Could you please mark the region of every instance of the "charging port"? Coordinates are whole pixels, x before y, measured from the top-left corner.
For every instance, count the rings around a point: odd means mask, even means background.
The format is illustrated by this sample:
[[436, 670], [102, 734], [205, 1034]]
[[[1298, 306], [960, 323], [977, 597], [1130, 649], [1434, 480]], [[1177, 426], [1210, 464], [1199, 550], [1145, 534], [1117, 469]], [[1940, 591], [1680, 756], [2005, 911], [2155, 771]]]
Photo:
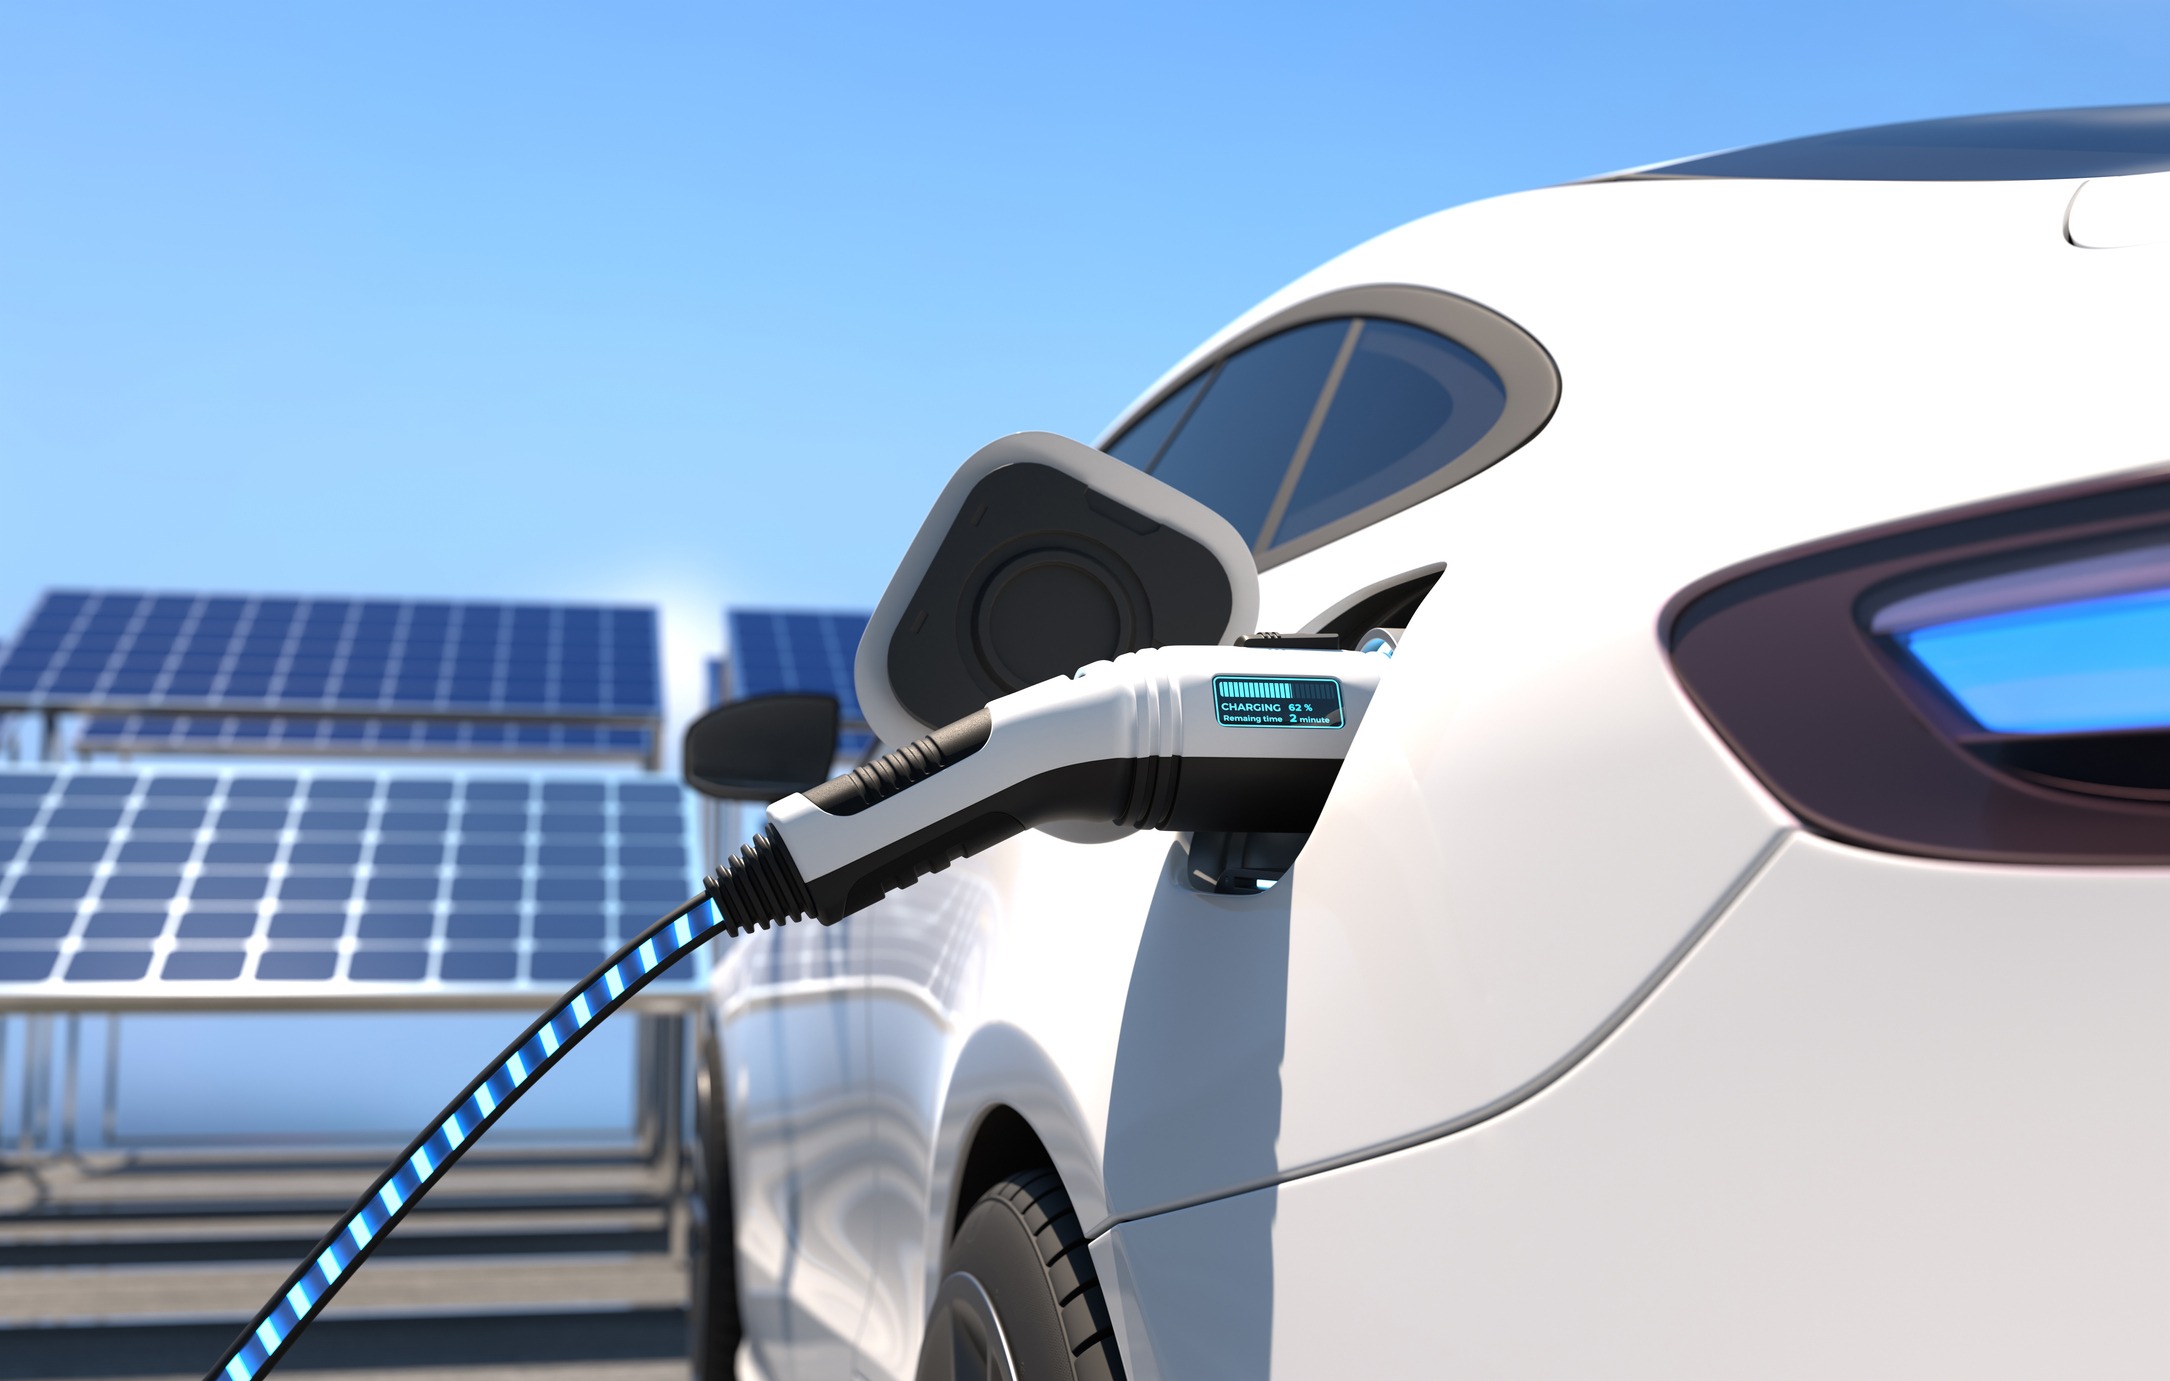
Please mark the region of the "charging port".
[[1199, 831], [1190, 836], [1188, 877], [1197, 890], [1224, 895], [1251, 895], [1272, 887], [1287, 871], [1309, 838], [1309, 833], [1233, 832]]

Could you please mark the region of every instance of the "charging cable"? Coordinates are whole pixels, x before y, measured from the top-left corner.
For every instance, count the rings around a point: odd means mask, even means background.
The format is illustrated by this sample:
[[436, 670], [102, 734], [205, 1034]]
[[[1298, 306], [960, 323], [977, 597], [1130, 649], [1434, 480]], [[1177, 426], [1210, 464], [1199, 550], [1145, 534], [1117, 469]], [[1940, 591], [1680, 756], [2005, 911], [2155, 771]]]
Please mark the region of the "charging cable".
[[771, 805], [768, 827], [704, 880], [704, 890], [644, 930], [537, 1019], [401, 1153], [290, 1276], [207, 1375], [206, 1381], [251, 1381], [265, 1374], [428, 1189], [561, 1057], [672, 963], [719, 934], [743, 934], [810, 915], [831, 924], [921, 877], [1035, 826], [1064, 820], [1183, 831], [1301, 832], [1314, 825], [1389, 656], [1280, 646], [1143, 649], [1025, 689], [837, 778]]

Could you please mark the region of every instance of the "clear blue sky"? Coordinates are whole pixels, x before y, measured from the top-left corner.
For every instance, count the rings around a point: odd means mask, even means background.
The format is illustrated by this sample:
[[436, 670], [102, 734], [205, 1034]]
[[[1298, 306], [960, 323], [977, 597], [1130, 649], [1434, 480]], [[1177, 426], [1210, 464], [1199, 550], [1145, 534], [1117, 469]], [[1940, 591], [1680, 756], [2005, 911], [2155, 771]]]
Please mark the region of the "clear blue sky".
[[816, 7], [640, 3], [270, 4], [0, 0], [0, 635], [52, 584], [659, 600], [670, 610], [678, 710], [725, 602], [869, 605], [941, 479], [984, 440], [1025, 427], [1089, 436], [1142, 386], [1217, 325], [1316, 262], [1395, 224], [1457, 202], [1706, 149], [1868, 123], [1990, 110], [2170, 99], [2170, 6], [2129, 0], [1988, 0], [1984, 3], [1163, 4]]

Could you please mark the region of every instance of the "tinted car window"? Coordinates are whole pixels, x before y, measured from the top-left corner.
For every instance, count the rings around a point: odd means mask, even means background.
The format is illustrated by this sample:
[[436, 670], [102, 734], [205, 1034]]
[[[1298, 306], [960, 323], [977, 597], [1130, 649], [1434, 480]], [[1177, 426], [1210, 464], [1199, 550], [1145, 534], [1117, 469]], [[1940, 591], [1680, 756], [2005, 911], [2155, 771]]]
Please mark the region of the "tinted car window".
[[1158, 403], [1111, 444], [1109, 453], [1170, 483], [1221, 513], [1262, 556], [1416, 485], [1470, 451], [1503, 417], [1509, 397], [1501, 375], [1487, 360], [1443, 334], [1400, 321], [1346, 316], [1308, 323], [1268, 337], [1214, 364]]
[[[1225, 360], [1207, 377], [1189, 415], [1169, 424], [1172, 432], [1150, 472], [1223, 514], [1248, 543], [1256, 544], [1282, 479], [1305, 430], [1320, 391], [1349, 327], [1347, 321], [1325, 321], [1294, 328], [1248, 347]], [[1150, 435], [1164, 411], [1178, 412], [1185, 401], [1179, 392], [1130, 431]]]
[[1208, 371], [1195, 377], [1127, 430], [1120, 439], [1108, 448], [1108, 453], [1138, 468], [1150, 471], [1212, 373]]
[[1504, 411], [1507, 393], [1498, 374], [1476, 354], [1435, 333], [1398, 322], [1365, 320], [1329, 405], [1325, 420], [1305, 460], [1286, 513], [1268, 536], [1269, 545], [1298, 537], [1387, 497], [1438, 470], [1469, 449], [1493, 427]]

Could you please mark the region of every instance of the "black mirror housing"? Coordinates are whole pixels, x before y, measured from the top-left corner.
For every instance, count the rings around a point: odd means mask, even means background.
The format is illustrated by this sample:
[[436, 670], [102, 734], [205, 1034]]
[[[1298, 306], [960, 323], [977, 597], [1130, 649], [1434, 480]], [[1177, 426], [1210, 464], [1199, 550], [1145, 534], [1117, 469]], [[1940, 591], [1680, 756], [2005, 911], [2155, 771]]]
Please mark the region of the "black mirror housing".
[[827, 694], [787, 692], [733, 701], [712, 709], [687, 726], [681, 759], [686, 785], [710, 798], [768, 803], [829, 779], [838, 743], [839, 707], [836, 698]]

